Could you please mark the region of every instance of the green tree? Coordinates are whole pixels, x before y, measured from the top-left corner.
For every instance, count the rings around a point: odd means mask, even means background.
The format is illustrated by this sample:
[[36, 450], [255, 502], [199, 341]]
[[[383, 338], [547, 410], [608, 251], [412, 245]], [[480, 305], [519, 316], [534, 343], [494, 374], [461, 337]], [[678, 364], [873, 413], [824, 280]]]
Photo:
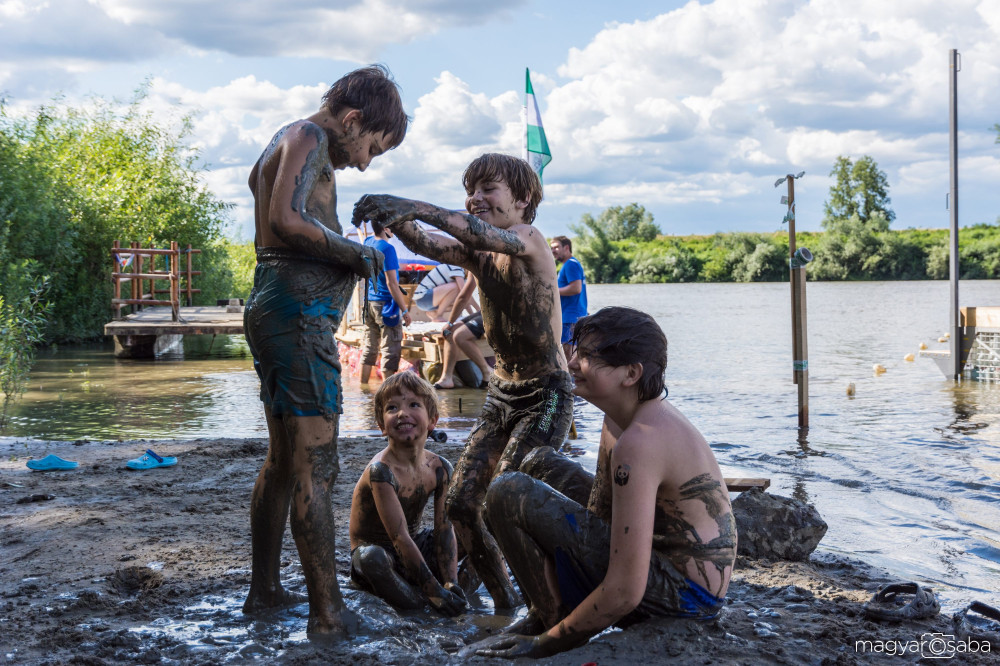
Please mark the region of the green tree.
[[171, 240], [203, 250], [195, 268], [203, 272], [195, 286], [202, 290], [197, 303], [208, 303], [231, 294], [233, 277], [223, 233], [230, 205], [215, 198], [201, 182], [202, 170], [195, 153], [184, 143], [190, 126], [185, 121], [178, 130], [160, 124], [141, 106], [146, 90], [141, 88], [124, 112], [100, 98], [79, 109], [58, 105], [40, 108], [34, 118], [10, 118], [0, 102], [0, 222], [7, 259], [0, 263], [0, 292], [12, 303], [7, 273], [17, 261], [30, 260], [37, 264], [39, 273], [53, 276], [48, 294], [54, 306], [46, 332], [47, 340], [68, 341], [99, 337], [110, 312], [111, 241], [141, 241], [144, 246], [165, 247]]
[[661, 233], [659, 227], [653, 222], [653, 215], [642, 206], [636, 203], [631, 203], [625, 207], [617, 206], [611, 206], [603, 211], [596, 222], [606, 230], [608, 239], [612, 241], [621, 241], [633, 239], [640, 241], [650, 241], [654, 239]]
[[665, 282], [672, 283], [695, 282], [698, 278], [700, 270], [700, 262], [694, 252], [681, 244], [675, 243], [665, 250], [659, 249], [640, 249], [631, 260], [628, 282], [633, 283], [660, 283]]
[[723, 282], [727, 281], [746, 282], [769, 281], [786, 281], [788, 277], [787, 243], [782, 245], [774, 237], [755, 233], [737, 232], [726, 234], [716, 234], [713, 238], [713, 244], [716, 249], [711, 260], [705, 264], [703, 275], [706, 280]]
[[889, 206], [891, 200], [888, 194], [889, 187], [886, 174], [880, 170], [872, 157], [866, 155], [854, 162], [849, 157], [839, 156], [830, 175], [836, 178], [835, 184], [831, 186], [828, 201], [824, 203], [825, 216], [822, 223], [824, 229], [830, 230], [856, 216], [864, 225], [874, 225], [876, 231], [886, 231], [896, 215]]
[[588, 283], [614, 283], [621, 282], [628, 272], [628, 262], [617, 245], [610, 240], [606, 228], [589, 214], [583, 214], [580, 224], [569, 226], [576, 235], [574, 242], [574, 254], [583, 265]]

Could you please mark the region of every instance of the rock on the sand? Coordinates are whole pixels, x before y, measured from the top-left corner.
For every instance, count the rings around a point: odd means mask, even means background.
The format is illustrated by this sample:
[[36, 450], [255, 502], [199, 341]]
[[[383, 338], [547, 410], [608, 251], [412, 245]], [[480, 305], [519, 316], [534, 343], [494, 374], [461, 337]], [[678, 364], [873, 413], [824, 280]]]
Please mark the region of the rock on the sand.
[[813, 552], [828, 529], [827, 525], [813, 506], [802, 501], [770, 494], [755, 488], [739, 495], [731, 504], [736, 521], [738, 537], [738, 554], [757, 559], [804, 561]]

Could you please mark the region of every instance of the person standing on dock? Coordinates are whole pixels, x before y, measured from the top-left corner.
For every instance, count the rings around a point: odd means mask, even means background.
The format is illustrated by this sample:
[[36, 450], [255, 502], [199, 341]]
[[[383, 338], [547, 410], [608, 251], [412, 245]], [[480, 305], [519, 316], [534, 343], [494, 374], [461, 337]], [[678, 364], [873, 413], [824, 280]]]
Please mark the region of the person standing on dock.
[[255, 244], [257, 259], [253, 287], [245, 308], [245, 333], [261, 383], [261, 393], [270, 439], [268, 452], [251, 497], [252, 572], [250, 590], [242, 611], [252, 613], [302, 601], [283, 589], [280, 579], [281, 542], [289, 516], [309, 596], [309, 634], [346, 634], [341, 614], [344, 604], [336, 577], [335, 536], [330, 490], [338, 471], [337, 439], [341, 406], [341, 368], [334, 336], [358, 279], [376, 277], [383, 270], [383, 256], [377, 249], [346, 240], [336, 214], [335, 170], [352, 167], [364, 172], [374, 158], [402, 143], [409, 120], [403, 109], [398, 87], [384, 66], [371, 66], [346, 74], [325, 93], [320, 111], [279, 129], [251, 171], [249, 185], [255, 200]]
[[[572, 418], [572, 382], [560, 344], [561, 323], [555, 266], [547, 240], [532, 224], [542, 196], [541, 180], [524, 159], [493, 153], [478, 157], [464, 170], [465, 211], [454, 211], [423, 202], [386, 195], [365, 195], [356, 203], [352, 223], [359, 226], [367, 221], [390, 228], [407, 247], [424, 256], [468, 269], [477, 278], [485, 333], [496, 356], [496, 365], [488, 386], [485, 404], [455, 469], [447, 501], [448, 515], [474, 566], [498, 608], [513, 608], [521, 601], [506, 571], [503, 557], [483, 518], [483, 501], [492, 478], [507, 470], [516, 470], [527, 453], [540, 445], [561, 446], [568, 435]], [[431, 235], [413, 222], [418, 219], [447, 233]]]
[[[390, 231], [383, 229], [376, 229], [371, 237], [365, 239], [364, 244], [373, 247], [384, 255], [384, 269], [370, 280], [367, 293], [368, 305], [364, 315], [366, 334], [362, 344], [361, 353], [362, 364], [360, 378], [361, 384], [367, 384], [377, 357], [381, 354], [381, 369], [383, 381], [398, 370], [402, 351], [403, 327], [410, 325], [411, 319], [406, 306], [406, 298], [398, 283], [399, 264], [396, 250], [389, 241], [392, 235]], [[395, 306], [389, 314], [385, 306]]]

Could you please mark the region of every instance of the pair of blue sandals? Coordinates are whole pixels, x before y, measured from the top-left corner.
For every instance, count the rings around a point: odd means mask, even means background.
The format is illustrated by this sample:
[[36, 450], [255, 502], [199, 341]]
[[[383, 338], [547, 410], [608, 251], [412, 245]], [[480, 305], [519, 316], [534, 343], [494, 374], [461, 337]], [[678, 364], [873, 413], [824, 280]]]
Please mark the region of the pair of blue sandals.
[[[128, 461], [125, 466], [129, 469], [136, 470], [144, 470], [172, 466], [177, 463], [177, 457], [161, 456], [148, 448], [142, 456]], [[37, 471], [56, 471], [71, 470], [78, 467], [78, 462], [65, 460], [51, 453], [43, 458], [30, 460], [26, 464], [28, 468]]]

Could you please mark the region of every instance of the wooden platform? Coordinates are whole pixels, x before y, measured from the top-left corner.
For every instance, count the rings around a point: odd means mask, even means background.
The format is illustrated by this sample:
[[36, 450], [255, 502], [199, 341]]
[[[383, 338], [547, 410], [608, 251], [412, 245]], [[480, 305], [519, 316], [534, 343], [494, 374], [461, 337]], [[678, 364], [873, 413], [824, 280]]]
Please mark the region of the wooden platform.
[[106, 324], [104, 328], [105, 335], [184, 335], [211, 334], [243, 334], [243, 308], [236, 312], [227, 312], [227, 306], [193, 306], [179, 308], [179, 321], [175, 322], [171, 320], [171, 309], [167, 307], [151, 307]]
[[105, 335], [113, 336], [115, 341], [115, 356], [119, 358], [152, 358], [156, 355], [180, 344], [185, 335], [243, 334], [243, 308], [231, 306], [191, 306], [179, 308], [178, 321], [173, 321], [171, 307], [149, 307], [106, 324], [104, 328]]

